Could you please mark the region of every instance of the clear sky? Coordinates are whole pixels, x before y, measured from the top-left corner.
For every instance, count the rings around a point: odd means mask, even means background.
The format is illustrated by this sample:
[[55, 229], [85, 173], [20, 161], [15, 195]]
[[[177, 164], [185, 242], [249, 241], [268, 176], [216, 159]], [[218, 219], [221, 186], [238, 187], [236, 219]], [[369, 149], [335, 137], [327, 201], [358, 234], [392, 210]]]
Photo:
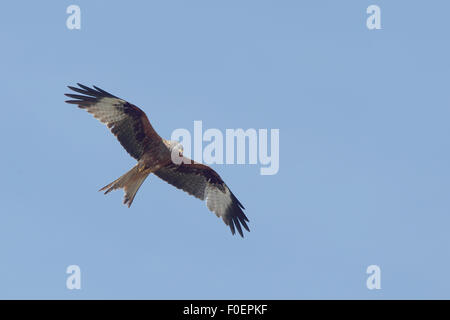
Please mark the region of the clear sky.
[[[448, 15], [450, 11], [449, 1], [236, 1], [79, 1], [10, 1], [2, 3], [0, 13], [1, 156], [0, 213], [0, 298], [82, 299], [101, 298], [149, 299], [308, 298], [450, 298], [450, 233], [450, 125], [450, 55]], [[169, 138], [175, 128], [193, 129], [194, 120], [202, 120], [204, 128], [255, 128], [280, 129], [280, 169], [277, 175], [261, 176], [259, 165], [213, 165], [245, 207], [251, 230], [244, 239], [236, 236], [202, 203], [153, 176], [146, 180], [130, 209], [122, 205], [123, 191], [116, 191], [106, 196], [96, 191], [126, 172], [135, 163], [105, 127], [86, 112], [64, 102], [67, 86], [79, 82], [100, 87], [143, 108], [159, 135]], [[81, 290], [66, 289], [66, 267], [77, 264], [81, 269]], [[81, 7], [81, 30], [68, 30], [66, 8], [73, 3]], [[368, 30], [366, 8], [373, 3], [381, 7], [381, 30]], [[368, 290], [366, 267], [377, 264], [381, 269], [381, 290]]]

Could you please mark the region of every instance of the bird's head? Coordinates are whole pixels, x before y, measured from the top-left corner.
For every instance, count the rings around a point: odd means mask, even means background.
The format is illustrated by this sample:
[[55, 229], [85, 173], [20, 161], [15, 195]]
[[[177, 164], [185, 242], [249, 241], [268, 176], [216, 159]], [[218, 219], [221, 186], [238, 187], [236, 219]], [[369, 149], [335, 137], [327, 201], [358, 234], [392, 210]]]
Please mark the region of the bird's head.
[[167, 146], [168, 147], [171, 154], [172, 162], [176, 163], [174, 164], [179, 164], [182, 162], [183, 156], [183, 146], [180, 142], [172, 140], [166, 140], [164, 141]]

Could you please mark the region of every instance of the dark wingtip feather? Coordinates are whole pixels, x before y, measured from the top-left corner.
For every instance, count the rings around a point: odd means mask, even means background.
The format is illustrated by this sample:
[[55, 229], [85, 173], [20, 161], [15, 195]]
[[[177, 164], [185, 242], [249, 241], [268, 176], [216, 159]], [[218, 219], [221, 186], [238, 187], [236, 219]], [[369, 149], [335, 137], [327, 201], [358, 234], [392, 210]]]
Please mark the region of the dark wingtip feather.
[[64, 102], [71, 104], [78, 104], [82, 101], [78, 100], [67, 100]]
[[86, 90], [87, 91], [92, 91], [94, 90], [80, 83], [77, 83], [77, 85], [81, 88]]
[[76, 99], [79, 99], [79, 101], [75, 100], [69, 100], [70, 102], [65, 101], [68, 103], [83, 105], [88, 106], [93, 103], [97, 102], [100, 99], [104, 97], [119, 98], [95, 86], [94, 85], [95, 90], [84, 85], [80, 83], [76, 83], [79, 87], [70, 86], [66, 86], [71, 90], [75, 92], [80, 93], [81, 95], [69, 93], [66, 93], [65, 96]]
[[97, 92], [91, 88], [88, 87], [79, 83], [76, 84], [80, 87], [79, 88], [73, 87], [71, 87], [71, 90], [87, 95], [94, 96], [98, 96], [98, 92]]
[[237, 217], [235, 217], [234, 216], [233, 221], [241, 237], [244, 237], [240, 223], [241, 222], [239, 222]]
[[88, 96], [73, 94], [65, 94], [65, 96], [76, 99], [78, 99], [84, 102], [96, 102], [97, 100], [97, 98]]
[[246, 222], [244, 221], [246, 220], [248, 221], [248, 219], [246, 219], [246, 217], [244, 219], [240, 217], [239, 218], [240, 222], [247, 231], [250, 232], [250, 230]]
[[93, 88], [94, 88], [99, 92], [106, 96], [110, 97], [117, 98], [117, 97], [106, 91], [94, 85]]
[[244, 229], [250, 232], [250, 230], [246, 222], [245, 221], [245, 220], [249, 221], [246, 219], [245, 215], [239, 207], [238, 207], [236, 203], [235, 205], [229, 208], [229, 210], [226, 215], [227, 218], [223, 218], [226, 225], [228, 225], [231, 231], [232, 235], [235, 235], [236, 231], [237, 229], [237, 231], [242, 238], [244, 238], [244, 234], [242, 228], [243, 225]]
[[226, 223], [230, 228], [232, 235], [235, 235], [235, 229], [232, 219], [231, 219], [227, 222]]
[[234, 203], [235, 203], [241, 208], [245, 210], [245, 208], [242, 204], [231, 191], [230, 189], [231, 196]]
[[94, 90], [90, 90], [90, 91], [83, 89], [81, 89], [76, 87], [68, 86], [71, 90], [82, 94], [85, 95], [94, 97], [98, 96]]

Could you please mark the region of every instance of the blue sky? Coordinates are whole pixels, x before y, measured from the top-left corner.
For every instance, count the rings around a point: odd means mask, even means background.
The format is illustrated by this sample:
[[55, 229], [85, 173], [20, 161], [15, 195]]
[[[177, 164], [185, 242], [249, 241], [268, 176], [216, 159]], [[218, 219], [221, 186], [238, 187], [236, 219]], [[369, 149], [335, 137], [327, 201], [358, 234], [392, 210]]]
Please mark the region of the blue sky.
[[[3, 123], [0, 127], [2, 182], [0, 186], [0, 298], [117, 299], [281, 299], [338, 298], [342, 299], [449, 298], [450, 201], [449, 90], [448, 1], [192, 1], [111, 2], [107, 1], [4, 2], [0, 14], [0, 76]], [[202, 203], [153, 176], [146, 180], [130, 209], [122, 205], [122, 191], [105, 195], [96, 191], [124, 173], [135, 164], [107, 129], [85, 112], [65, 103], [66, 86], [79, 82], [100, 87], [143, 108], [159, 135], [168, 138], [175, 128], [193, 129], [193, 121], [202, 119], [204, 128], [280, 128], [280, 170], [276, 176], [260, 176], [259, 165], [213, 165], [244, 205], [252, 230], [244, 239], [234, 236]], [[366, 26], [366, 8], [372, 4], [380, 5], [382, 29], [369, 31]], [[67, 290], [65, 270], [70, 264], [81, 267], [81, 290]], [[81, 30], [66, 29], [66, 8], [73, 3], [81, 7]], [[381, 290], [366, 289], [366, 268], [373, 263], [381, 267]]]

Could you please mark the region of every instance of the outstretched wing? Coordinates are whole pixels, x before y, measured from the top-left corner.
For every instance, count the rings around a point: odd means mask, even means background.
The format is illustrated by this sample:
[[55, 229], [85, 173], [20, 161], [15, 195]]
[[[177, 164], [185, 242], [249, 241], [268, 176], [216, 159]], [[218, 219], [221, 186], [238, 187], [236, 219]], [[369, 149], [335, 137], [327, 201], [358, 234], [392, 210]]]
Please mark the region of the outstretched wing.
[[77, 100], [67, 100], [66, 103], [75, 104], [80, 108], [85, 109], [95, 117], [108, 126], [128, 153], [138, 161], [144, 153], [162, 142], [161, 138], [152, 127], [147, 117], [143, 111], [134, 105], [107, 92], [93, 85], [93, 89], [78, 83], [79, 88], [70, 86], [68, 88], [80, 94], [64, 94], [69, 97]]
[[172, 163], [154, 172], [155, 175], [176, 187], [202, 200], [206, 200], [207, 207], [218, 216], [222, 218], [225, 224], [229, 226], [233, 235], [235, 234], [235, 228], [243, 238], [242, 226], [248, 231], [250, 231], [246, 222], [249, 221], [243, 211], [244, 207], [233, 194], [221, 178], [211, 167], [197, 163], [191, 163], [190, 159], [184, 158], [185, 161], [179, 165]]

